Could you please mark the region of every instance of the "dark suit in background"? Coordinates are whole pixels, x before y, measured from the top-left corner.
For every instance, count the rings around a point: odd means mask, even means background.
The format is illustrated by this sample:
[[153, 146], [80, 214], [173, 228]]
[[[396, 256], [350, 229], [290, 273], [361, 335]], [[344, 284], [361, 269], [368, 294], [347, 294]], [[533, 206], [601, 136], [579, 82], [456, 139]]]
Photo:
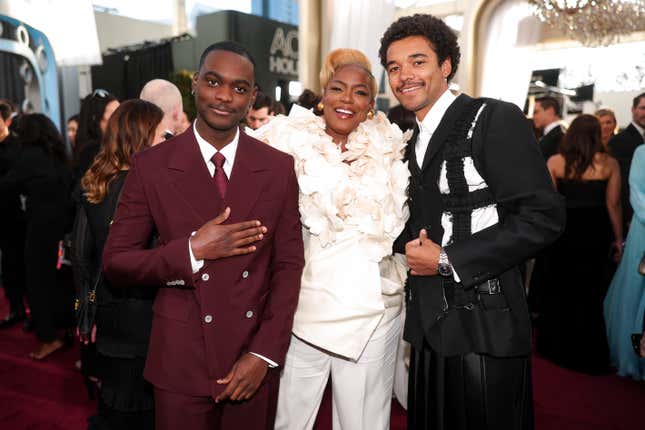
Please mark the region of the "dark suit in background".
[[539, 139], [539, 144], [543, 157], [546, 162], [552, 156], [559, 153], [559, 146], [563, 138], [564, 134], [562, 127], [558, 125], [555, 127], [546, 134]]
[[[530, 364], [531, 340], [529, 315], [519, 265], [557, 238], [564, 226], [564, 208], [562, 199], [555, 191], [533, 135], [520, 109], [508, 103], [486, 99], [486, 105], [478, 119], [472, 135], [472, 155], [497, 207], [499, 222], [462, 240], [456, 240], [445, 248], [450, 261], [462, 281], [455, 288], [453, 280], [439, 276], [409, 276], [404, 337], [413, 347], [409, 394], [410, 408], [408, 418], [409, 428], [421, 429], [429, 428], [447, 430], [473, 428], [474, 423], [487, 423], [489, 428], [514, 430], [533, 428]], [[445, 151], [451, 152], [448, 143], [459, 130], [472, 122], [472, 117], [463, 117], [474, 101], [462, 93], [449, 107], [430, 141], [421, 168], [416, 160], [413, 137], [407, 151], [411, 174], [410, 197], [411, 215], [405, 231], [395, 245], [395, 251], [404, 252], [405, 243], [418, 237], [420, 229], [426, 228], [431, 241], [441, 245], [444, 232], [441, 222], [446, 200], [437, 188]], [[475, 293], [481, 286], [488, 291], [490, 279], [501, 289], [501, 294]]]
[[621, 197], [623, 212], [623, 227], [625, 237], [628, 231], [628, 226], [633, 214], [633, 210], [629, 200], [629, 184], [628, 182], [631, 162], [636, 148], [644, 143], [644, 138], [633, 124], [631, 124], [619, 133], [612, 137], [608, 143], [609, 152], [619, 163], [621, 175]]
[[[547, 276], [543, 252], [535, 257], [535, 262], [534, 269], [531, 276], [528, 300], [530, 311], [534, 313], [539, 313], [542, 309], [542, 305], [544, 298], [543, 287], [544, 283], [543, 279]], [[564, 132], [561, 125], [557, 125], [546, 134], [539, 139], [538, 143], [541, 151], [544, 158], [545, 162], [552, 156], [559, 153], [559, 147], [564, 136]], [[526, 270], [522, 270], [522, 278], [525, 279]]]

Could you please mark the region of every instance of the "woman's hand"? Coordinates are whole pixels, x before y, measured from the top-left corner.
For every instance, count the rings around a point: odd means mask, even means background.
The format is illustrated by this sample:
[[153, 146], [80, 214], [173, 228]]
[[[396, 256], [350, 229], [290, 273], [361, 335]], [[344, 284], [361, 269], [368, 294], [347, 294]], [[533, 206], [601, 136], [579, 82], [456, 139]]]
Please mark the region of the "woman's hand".
[[95, 343], [96, 341], [96, 324], [93, 324], [91, 330], [89, 337], [86, 335], [81, 335], [78, 328], [76, 330], [76, 334], [82, 344], [87, 345], [90, 343]]
[[618, 263], [622, 257], [624, 244], [622, 240], [623, 239], [617, 239], [612, 243], [611, 248], [611, 253], [613, 256], [614, 261]]

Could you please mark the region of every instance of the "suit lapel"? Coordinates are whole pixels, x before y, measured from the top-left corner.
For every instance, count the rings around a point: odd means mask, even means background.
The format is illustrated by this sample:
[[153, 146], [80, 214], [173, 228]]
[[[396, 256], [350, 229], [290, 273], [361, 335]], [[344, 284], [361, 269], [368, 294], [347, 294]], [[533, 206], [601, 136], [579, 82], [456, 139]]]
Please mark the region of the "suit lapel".
[[231, 214], [227, 223], [234, 223], [245, 221], [248, 214], [253, 207], [259, 196], [266, 178], [265, 177], [269, 170], [265, 160], [260, 157], [254, 149], [254, 145], [262, 144], [253, 141], [248, 135], [241, 131], [237, 150], [229, 183], [224, 201], [225, 205], [231, 207]]
[[[631, 123], [630, 124], [627, 128], [628, 131], [633, 135], [635, 143], [636, 142], [641, 141], [641, 142], [645, 142], [645, 136], [641, 135], [637, 128]], [[636, 146], [639, 144], [638, 142]]]
[[439, 125], [433, 134], [428, 145], [423, 161], [422, 168], [422, 172], [425, 171], [428, 166], [444, 145], [446, 140], [453, 128], [455, 122], [459, 117], [464, 107], [471, 98], [464, 94], [460, 94], [449, 107], [445, 113]]
[[198, 145], [192, 127], [176, 138], [180, 140], [176, 145], [168, 163], [168, 167], [172, 184], [179, 195], [193, 212], [203, 223], [215, 217], [222, 209], [222, 203]]
[[412, 174], [417, 175], [421, 170], [418, 162], [416, 158], [416, 143], [420, 132], [418, 124], [416, 124], [413, 130], [413, 134], [407, 144], [406, 149], [406, 153], [405, 158], [409, 163], [409, 169]]

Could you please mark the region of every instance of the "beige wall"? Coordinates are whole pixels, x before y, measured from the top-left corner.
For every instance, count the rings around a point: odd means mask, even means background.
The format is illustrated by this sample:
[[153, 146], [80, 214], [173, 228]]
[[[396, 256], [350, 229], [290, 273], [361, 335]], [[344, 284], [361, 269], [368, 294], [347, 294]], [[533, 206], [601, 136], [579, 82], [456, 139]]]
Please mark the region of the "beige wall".
[[322, 21], [321, 14], [322, 0], [300, 0], [299, 5], [299, 22], [298, 34], [299, 56], [298, 61], [299, 71], [299, 78], [303, 89], [310, 89], [315, 92], [320, 92], [319, 77], [319, 73], [321, 66], [321, 31]]
[[109, 48], [116, 48], [139, 43], [146, 41], [154, 41], [173, 36], [173, 26], [164, 24], [134, 19], [113, 14], [95, 11], [95, 17], [100, 49], [103, 53]]
[[[481, 55], [479, 54], [488, 23], [496, 9], [505, 0], [455, 0], [422, 7], [414, 7], [406, 9], [397, 9], [395, 19], [417, 13], [428, 13], [440, 17], [461, 13], [464, 17], [464, 25], [459, 37], [459, 41], [462, 57], [454, 82], [459, 85], [460, 91], [476, 96], [480, 96], [477, 79], [481, 74]], [[320, 15], [315, 19], [315, 13], [320, 11], [321, 4], [326, 0], [300, 0], [301, 8], [301, 14], [300, 35], [301, 45], [300, 78], [306, 88], [309, 81], [313, 88], [317, 83], [317, 71], [320, 66], [320, 57], [321, 53], [319, 32], [321, 32]], [[621, 122], [624, 123], [629, 111], [618, 108], [632, 93], [598, 93], [596, 97], [596, 102], [613, 106], [620, 112]], [[543, 24], [540, 30], [540, 46], [567, 46], [573, 43]], [[645, 31], [628, 37], [627, 40], [645, 40]], [[387, 93], [393, 105], [397, 104], [388, 87]], [[307, 11], [306, 17], [302, 13], [303, 9]]]

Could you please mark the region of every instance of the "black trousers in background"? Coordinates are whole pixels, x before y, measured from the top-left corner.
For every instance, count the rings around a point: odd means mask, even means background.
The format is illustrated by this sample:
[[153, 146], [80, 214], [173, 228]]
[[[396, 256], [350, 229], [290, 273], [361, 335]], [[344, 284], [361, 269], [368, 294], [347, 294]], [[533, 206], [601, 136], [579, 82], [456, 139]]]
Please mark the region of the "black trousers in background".
[[65, 224], [53, 218], [49, 219], [28, 221], [25, 242], [25, 258], [27, 287], [32, 319], [38, 339], [42, 342], [51, 342], [58, 337], [57, 329], [64, 328], [63, 319], [67, 320], [64, 315], [73, 313], [73, 306], [70, 293], [73, 289], [72, 285], [66, 285], [59, 281], [59, 274], [56, 268], [58, 256], [58, 245], [63, 236]]
[[23, 300], [26, 294], [24, 253], [25, 235], [25, 224], [23, 218], [9, 220], [5, 219], [0, 220], [0, 250], [2, 254], [0, 263], [2, 270], [2, 285], [5, 291], [5, 295], [10, 305], [9, 313], [23, 314], [25, 311]]
[[530, 357], [500, 358], [472, 353], [448, 357], [443, 357], [426, 345], [420, 350], [412, 348], [409, 381], [407, 428], [413, 430], [532, 430], [534, 426]]

